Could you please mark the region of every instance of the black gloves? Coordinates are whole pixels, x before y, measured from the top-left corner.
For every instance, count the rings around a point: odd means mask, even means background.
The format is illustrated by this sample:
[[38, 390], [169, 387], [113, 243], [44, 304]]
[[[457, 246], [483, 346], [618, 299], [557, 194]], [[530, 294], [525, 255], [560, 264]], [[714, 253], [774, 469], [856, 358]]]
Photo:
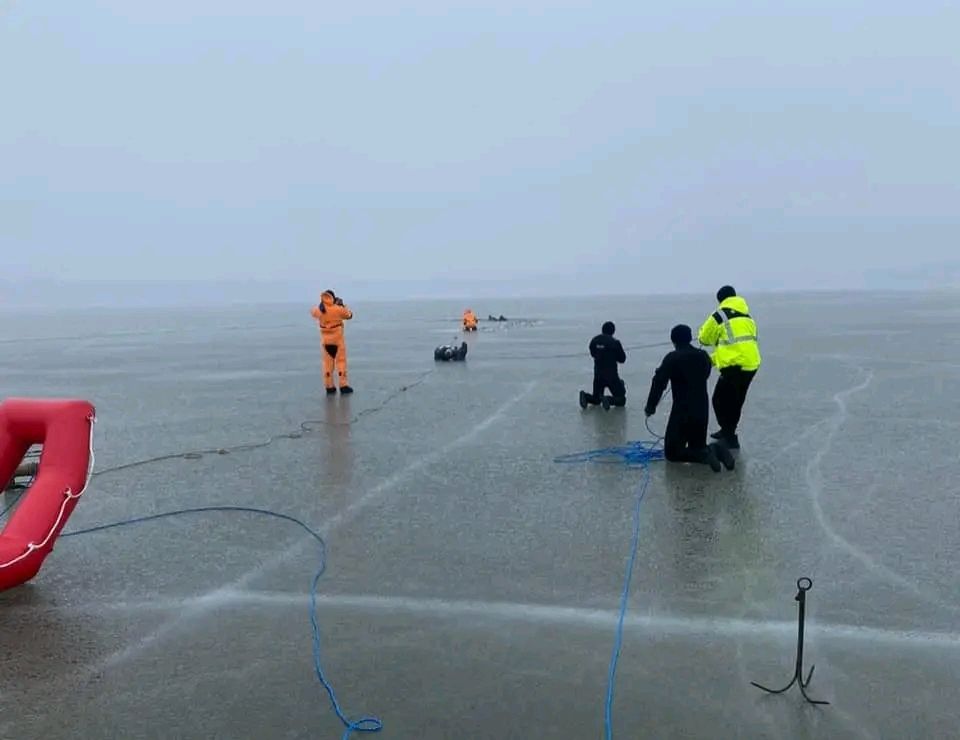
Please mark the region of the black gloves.
[[334, 301], [335, 305], [340, 306], [342, 307], [344, 304], [343, 299], [338, 297]]
[[653, 416], [655, 413], [656, 409], [648, 406], [644, 409], [645, 416], [649, 417]]

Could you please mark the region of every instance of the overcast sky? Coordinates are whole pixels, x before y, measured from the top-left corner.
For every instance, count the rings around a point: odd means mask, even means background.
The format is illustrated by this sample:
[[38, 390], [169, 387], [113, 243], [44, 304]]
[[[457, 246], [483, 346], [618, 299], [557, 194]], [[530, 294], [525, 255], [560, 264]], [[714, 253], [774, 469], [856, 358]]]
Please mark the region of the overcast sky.
[[960, 263], [960, 5], [950, 2], [776, 2], [526, 2], [511, 0], [431, 2], [215, 1], [0, 1], [0, 271], [3, 278], [317, 281], [321, 285], [422, 281], [442, 276], [457, 286], [503, 279], [549, 292], [584, 283], [590, 292], [715, 289], [719, 281], [763, 288], [864, 286], [909, 268], [937, 276], [942, 262]]

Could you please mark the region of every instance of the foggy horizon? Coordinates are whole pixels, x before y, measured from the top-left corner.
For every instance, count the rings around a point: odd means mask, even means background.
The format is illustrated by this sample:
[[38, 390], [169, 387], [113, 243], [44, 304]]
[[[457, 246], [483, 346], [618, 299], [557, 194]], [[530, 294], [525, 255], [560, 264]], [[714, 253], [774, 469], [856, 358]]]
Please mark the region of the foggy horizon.
[[[138, 308], [212, 308], [239, 305], [313, 305], [322, 289], [332, 288], [352, 304], [462, 301], [467, 302], [554, 301], [572, 298], [588, 301], [640, 298], [661, 299], [699, 297], [707, 304], [711, 304], [718, 285], [701, 289], [679, 288], [672, 290], [617, 290], [591, 291], [589, 285], [565, 290], [548, 287], [506, 287], [499, 282], [446, 286], [429, 283], [400, 283], [365, 287], [361, 286], [268, 281], [144, 280], [106, 282], [78, 280], [38, 284], [30, 283], [0, 283], [0, 310], [59, 310], [65, 304], [72, 309], [101, 308], [129, 309]], [[804, 289], [763, 286], [741, 286], [737, 290], [749, 299], [772, 295], [788, 296], [895, 293], [956, 293], [960, 298], [960, 281], [950, 284], [937, 283], [924, 285], [911, 281], [887, 284], [866, 284], [858, 287], [814, 286]]]
[[746, 294], [761, 291], [948, 289], [960, 285], [959, 149], [953, 140], [960, 118], [959, 8], [857, 3], [841, 8], [820, 1], [770, 9], [689, 1], [653, 9], [626, 2], [489, 3], [482, 8], [423, 0], [369, 8], [331, 7], [292, 1], [273, 4], [174, 1], [157, 7], [111, 1], [76, 6], [65, 2], [0, 4], [0, 61], [5, 92], [0, 137], [0, 305], [39, 305], [69, 296], [70, 302], [129, 305], [145, 298], [176, 300], [159, 285], [186, 285], [185, 301], [200, 283], [227, 288], [209, 300], [243, 300], [242, 282], [263, 287], [262, 301], [311, 299], [328, 285], [365, 300], [489, 294], [525, 296], [704, 293], [731, 282]]

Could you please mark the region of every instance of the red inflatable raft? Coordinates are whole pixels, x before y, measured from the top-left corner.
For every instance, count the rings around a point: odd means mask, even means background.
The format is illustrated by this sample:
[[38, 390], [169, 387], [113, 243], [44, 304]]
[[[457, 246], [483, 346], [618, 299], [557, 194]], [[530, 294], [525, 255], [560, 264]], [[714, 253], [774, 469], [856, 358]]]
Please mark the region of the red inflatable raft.
[[17, 586], [31, 580], [37, 573], [85, 489], [93, 467], [93, 425], [95, 421], [95, 409], [90, 403], [80, 400], [47, 400], [9, 399], [0, 404], [0, 482], [5, 486], [13, 477], [19, 464], [31, 445], [42, 444], [42, 449], [37, 475], [8, 522], [0, 533], [0, 591]]

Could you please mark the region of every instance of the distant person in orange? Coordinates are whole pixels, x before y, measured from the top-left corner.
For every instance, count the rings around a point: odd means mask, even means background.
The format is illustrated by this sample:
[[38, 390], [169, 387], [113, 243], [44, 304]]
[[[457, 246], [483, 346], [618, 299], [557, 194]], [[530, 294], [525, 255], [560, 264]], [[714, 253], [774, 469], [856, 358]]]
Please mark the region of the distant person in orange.
[[336, 394], [333, 375], [335, 365], [338, 375], [340, 394], [354, 393], [348, 382], [347, 355], [344, 333], [344, 322], [353, 318], [353, 313], [332, 290], [326, 290], [321, 295], [321, 302], [311, 310], [312, 317], [317, 320], [321, 333], [324, 380], [327, 395]]
[[476, 315], [470, 308], [464, 311], [462, 320], [463, 324], [463, 331], [477, 331], [478, 325], [478, 319]]

